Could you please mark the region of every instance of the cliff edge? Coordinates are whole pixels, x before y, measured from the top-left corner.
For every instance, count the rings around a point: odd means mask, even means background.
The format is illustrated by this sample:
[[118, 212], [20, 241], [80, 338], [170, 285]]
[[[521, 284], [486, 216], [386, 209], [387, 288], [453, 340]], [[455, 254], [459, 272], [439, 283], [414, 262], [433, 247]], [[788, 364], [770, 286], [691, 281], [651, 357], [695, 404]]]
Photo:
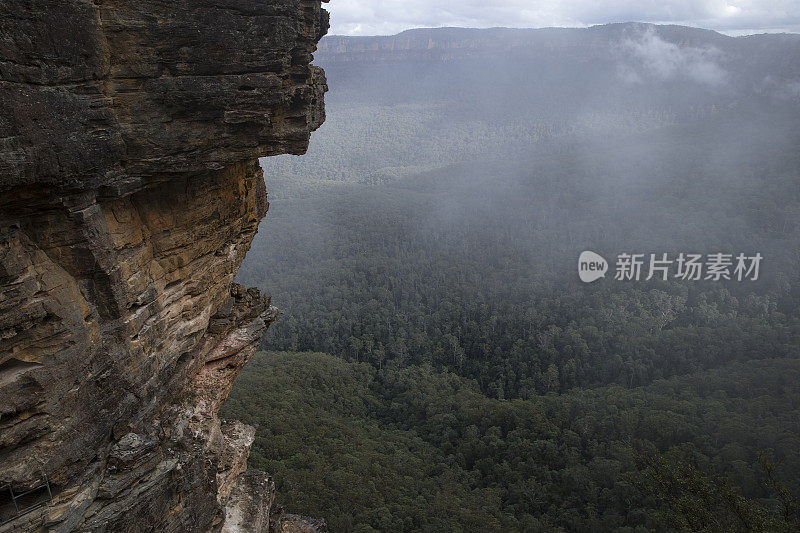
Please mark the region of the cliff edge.
[[234, 277], [269, 206], [257, 157], [306, 151], [310, 133], [324, 121], [325, 73], [310, 64], [318, 41], [328, 29], [328, 19], [318, 0], [19, 0], [0, 4], [0, 531], [177, 531], [325, 531], [324, 522], [287, 515], [274, 506], [274, 485], [267, 474], [245, 470], [254, 429], [239, 423], [216, 417], [242, 367], [254, 353], [265, 330], [278, 313], [260, 292], [234, 284]]

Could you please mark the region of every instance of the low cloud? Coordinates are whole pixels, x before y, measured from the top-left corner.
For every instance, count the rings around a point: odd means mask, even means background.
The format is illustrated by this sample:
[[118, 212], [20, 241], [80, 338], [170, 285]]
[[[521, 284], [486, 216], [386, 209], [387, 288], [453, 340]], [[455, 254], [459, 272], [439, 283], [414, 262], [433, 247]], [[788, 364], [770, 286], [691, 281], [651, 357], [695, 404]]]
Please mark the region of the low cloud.
[[800, 80], [796, 79], [777, 79], [771, 75], [767, 75], [757, 89], [761, 92], [783, 100], [800, 100]]
[[619, 66], [621, 79], [629, 83], [639, 83], [649, 79], [664, 81], [676, 79], [688, 79], [700, 84], [711, 86], [723, 85], [728, 79], [728, 73], [719, 63], [722, 53], [715, 48], [682, 47], [664, 40], [650, 28], [637, 38], [624, 41], [620, 48], [624, 59]]

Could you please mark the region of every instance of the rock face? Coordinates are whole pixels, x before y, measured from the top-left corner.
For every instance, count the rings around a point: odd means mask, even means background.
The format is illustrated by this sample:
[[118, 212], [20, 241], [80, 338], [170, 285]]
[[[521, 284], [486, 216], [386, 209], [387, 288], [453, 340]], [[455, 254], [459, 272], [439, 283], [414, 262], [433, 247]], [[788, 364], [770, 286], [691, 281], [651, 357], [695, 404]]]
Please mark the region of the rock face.
[[319, 0], [20, 0], [0, 3], [0, 480], [18, 495], [49, 481], [52, 500], [39, 491], [18, 503], [22, 510], [47, 502], [24, 515], [15, 510], [7, 488], [0, 491], [0, 531], [323, 531], [325, 523], [284, 515], [274, 508], [274, 484], [265, 473], [244, 471], [255, 430], [239, 423], [218, 420], [217, 414], [240, 371], [256, 349], [263, 333], [279, 313], [260, 292], [234, 284], [234, 277], [269, 206], [258, 156], [305, 153], [310, 133], [324, 121], [325, 73], [310, 65], [315, 46], [329, 26]]

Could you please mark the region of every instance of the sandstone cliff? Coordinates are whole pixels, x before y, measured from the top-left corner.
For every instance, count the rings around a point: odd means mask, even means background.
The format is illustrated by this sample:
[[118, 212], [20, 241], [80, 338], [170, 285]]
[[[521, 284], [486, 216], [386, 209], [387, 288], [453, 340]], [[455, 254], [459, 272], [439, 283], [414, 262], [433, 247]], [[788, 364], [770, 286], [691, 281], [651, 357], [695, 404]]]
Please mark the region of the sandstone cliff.
[[[274, 507], [274, 485], [267, 474], [244, 470], [255, 430], [239, 423], [219, 420], [217, 414], [240, 370], [254, 352], [264, 331], [279, 314], [257, 290], [234, 285], [234, 276], [268, 207], [258, 156], [305, 152], [310, 134], [324, 119], [325, 73], [310, 65], [316, 44], [329, 27], [319, 0], [15, 0], [0, 3], [0, 523], [0, 531], [320, 531], [324, 523], [283, 514]], [[18, 501], [9, 497], [36, 489]]]

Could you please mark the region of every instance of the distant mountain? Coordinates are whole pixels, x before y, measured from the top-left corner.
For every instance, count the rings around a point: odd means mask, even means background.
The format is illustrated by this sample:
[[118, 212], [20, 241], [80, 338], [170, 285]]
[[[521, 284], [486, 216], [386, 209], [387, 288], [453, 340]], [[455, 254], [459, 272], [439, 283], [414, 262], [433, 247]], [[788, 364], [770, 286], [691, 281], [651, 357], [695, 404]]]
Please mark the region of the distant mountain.
[[488, 76], [494, 74], [493, 70], [503, 68], [507, 61], [523, 61], [522, 65], [544, 69], [555, 61], [559, 62], [561, 71], [573, 67], [595, 69], [620, 76], [629, 82], [668, 82], [683, 76], [703, 84], [734, 86], [741, 90], [760, 92], [768, 91], [800, 94], [800, 34], [766, 34], [743, 37], [731, 37], [709, 30], [673, 25], [668, 26], [640, 23], [619, 23], [582, 28], [511, 29], [507, 28], [479, 29], [458, 28], [414, 29], [392, 36], [361, 37], [329, 36], [322, 40], [316, 55], [318, 62], [327, 67], [343, 63], [365, 64], [379, 62], [446, 62], [483, 61], [500, 62], [489, 66]]
[[389, 181], [460, 162], [517, 156], [544, 142], [646, 132], [663, 127], [706, 120], [722, 112], [748, 109], [750, 114], [765, 112], [783, 115], [785, 106], [795, 110], [800, 104], [800, 35], [764, 35], [734, 38], [712, 31], [686, 27], [630, 23], [578, 29], [418, 29], [387, 37], [325, 37], [320, 44], [315, 61], [326, 69], [330, 91], [326, 97], [328, 121], [316, 134], [305, 158], [276, 158], [265, 163], [268, 172], [292, 177], [292, 183], [304, 183], [310, 180], [371, 183]]
[[357, 37], [330, 35], [320, 41], [318, 58], [326, 60], [353, 60], [363, 55], [362, 59], [395, 59], [415, 57], [433, 59], [459, 55], [463, 56], [493, 53], [501, 50], [530, 53], [548, 53], [583, 49], [598, 51], [599, 47], [652, 30], [666, 40], [688, 46], [719, 45], [734, 39], [713, 31], [679, 26], [662, 26], [639, 23], [622, 23], [584, 28], [552, 28], [530, 29], [499, 28], [483, 29], [461, 28], [430, 28], [409, 30], [393, 36], [379, 36]]
[[[461, 28], [429, 28], [408, 30], [394, 36], [347, 36], [331, 35], [324, 37], [320, 43], [317, 58], [323, 61], [351, 61], [360, 59], [379, 60], [394, 60], [408, 58], [438, 59], [509, 51], [533, 54], [582, 52], [592, 55], [601, 55], [604, 47], [612, 46], [629, 39], [636, 39], [644, 34], [652, 33], [662, 40], [680, 47], [715, 47], [725, 51], [747, 51], [761, 55], [783, 50], [794, 50], [795, 54], [800, 53], [800, 34], [766, 34], [738, 37], [732, 37], [710, 30], [681, 26], [630, 22], [594, 26], [587, 28], [552, 28], [530, 29], [500, 28], [483, 29]], [[800, 56], [795, 55], [793, 63], [800, 64]]]

